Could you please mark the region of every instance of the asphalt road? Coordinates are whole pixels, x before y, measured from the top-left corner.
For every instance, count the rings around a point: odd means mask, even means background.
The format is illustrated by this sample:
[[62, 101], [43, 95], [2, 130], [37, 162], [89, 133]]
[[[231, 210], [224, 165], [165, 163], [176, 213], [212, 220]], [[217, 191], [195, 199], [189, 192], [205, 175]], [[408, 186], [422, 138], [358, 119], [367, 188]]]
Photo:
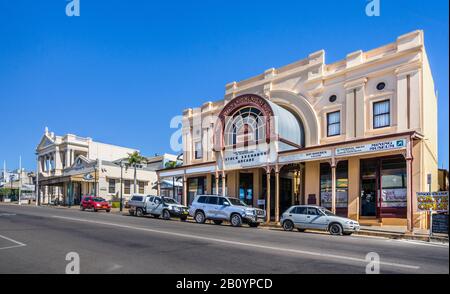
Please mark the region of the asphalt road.
[[365, 273], [367, 264], [366, 257], [368, 253], [375, 252], [380, 256], [380, 273], [411, 273], [415, 274], [432, 273], [449, 274], [449, 246], [444, 244], [429, 244], [424, 242], [396, 240], [364, 236], [334, 236], [318, 233], [287, 232], [264, 228], [255, 229], [246, 227], [234, 228], [226, 225], [218, 226], [211, 224], [200, 225], [190, 222], [184, 223], [177, 220], [166, 221], [152, 218], [141, 218], [112, 214], [43, 207], [8, 205], [0, 205], [0, 274], [11, 273], [65, 273], [67, 264], [66, 255], [70, 252], [76, 252], [80, 258], [80, 273], [116, 273], [221, 274], [255, 274], [352, 273], [356, 274]]

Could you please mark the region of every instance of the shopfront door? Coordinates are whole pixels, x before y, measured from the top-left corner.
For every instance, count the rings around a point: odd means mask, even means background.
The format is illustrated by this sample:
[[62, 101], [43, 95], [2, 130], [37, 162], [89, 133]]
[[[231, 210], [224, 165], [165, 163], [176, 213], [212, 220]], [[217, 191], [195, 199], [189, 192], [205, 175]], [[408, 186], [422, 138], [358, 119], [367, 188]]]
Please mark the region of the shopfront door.
[[361, 210], [360, 215], [363, 216], [372, 217], [370, 216], [377, 217], [377, 178], [367, 178], [361, 180], [361, 197], [360, 201], [361, 205]]
[[252, 206], [253, 204], [253, 173], [240, 173], [239, 180], [239, 194], [240, 200], [247, 204], [248, 205]]

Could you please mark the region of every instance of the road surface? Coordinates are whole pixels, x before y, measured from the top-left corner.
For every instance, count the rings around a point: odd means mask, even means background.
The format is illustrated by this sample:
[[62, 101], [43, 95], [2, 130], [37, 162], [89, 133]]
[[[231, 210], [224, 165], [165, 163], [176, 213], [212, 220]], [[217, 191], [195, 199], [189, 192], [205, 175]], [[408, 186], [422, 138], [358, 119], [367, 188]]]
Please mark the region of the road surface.
[[352, 273], [357, 274], [366, 272], [367, 262], [366, 257], [368, 253], [375, 252], [380, 258], [380, 273], [411, 273], [415, 274], [430, 273], [449, 274], [449, 251], [448, 244], [430, 244], [425, 242], [396, 240], [365, 236], [332, 236], [320, 233], [284, 232], [276, 229], [221, 226], [210, 224], [199, 225], [192, 222], [183, 223], [177, 220], [166, 221], [152, 218], [140, 218], [102, 212], [98, 213], [68, 209], [0, 204], [0, 274], [9, 273], [65, 273], [67, 264], [66, 257], [69, 252], [76, 252], [80, 259], [80, 273], [85, 274], [108, 273], [188, 274], [257, 274]]

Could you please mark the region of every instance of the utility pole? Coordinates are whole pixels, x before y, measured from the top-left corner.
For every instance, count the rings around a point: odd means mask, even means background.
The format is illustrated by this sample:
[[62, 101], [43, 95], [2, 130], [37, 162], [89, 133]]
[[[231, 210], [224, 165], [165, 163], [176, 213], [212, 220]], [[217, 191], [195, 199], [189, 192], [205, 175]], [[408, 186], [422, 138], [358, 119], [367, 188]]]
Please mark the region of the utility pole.
[[120, 188], [120, 212], [124, 211], [123, 210], [123, 163], [121, 159], [120, 163], [121, 171]]
[[19, 205], [23, 204], [21, 203], [22, 183], [22, 159], [20, 155], [19, 160]]
[[41, 167], [40, 162], [39, 153], [35, 153], [37, 161], [36, 174], [36, 184], [35, 191], [36, 189], [35, 196], [35, 202], [36, 206], [39, 206], [40, 196], [39, 178], [40, 170]]

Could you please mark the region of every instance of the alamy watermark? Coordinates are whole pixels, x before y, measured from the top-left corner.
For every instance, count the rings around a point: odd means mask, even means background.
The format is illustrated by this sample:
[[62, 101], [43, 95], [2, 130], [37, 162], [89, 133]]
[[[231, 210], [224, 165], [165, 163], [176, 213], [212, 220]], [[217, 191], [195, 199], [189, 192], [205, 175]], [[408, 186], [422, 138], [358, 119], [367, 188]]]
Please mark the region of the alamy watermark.
[[381, 10], [380, 1], [382, 0], [369, 0], [367, 4], [366, 5], [365, 11], [367, 16], [371, 17], [376, 16], [380, 16], [381, 14]]
[[67, 3], [65, 11], [67, 16], [71, 17], [74, 16], [80, 16], [80, 0], [69, 0], [69, 2]]
[[374, 252], [371, 252], [366, 255], [366, 260], [368, 263], [366, 266], [366, 274], [380, 274], [380, 258], [379, 254]]
[[80, 274], [80, 258], [78, 253], [76, 252], [70, 252], [66, 254], [65, 260], [69, 262], [66, 266], [65, 271], [66, 274]]

